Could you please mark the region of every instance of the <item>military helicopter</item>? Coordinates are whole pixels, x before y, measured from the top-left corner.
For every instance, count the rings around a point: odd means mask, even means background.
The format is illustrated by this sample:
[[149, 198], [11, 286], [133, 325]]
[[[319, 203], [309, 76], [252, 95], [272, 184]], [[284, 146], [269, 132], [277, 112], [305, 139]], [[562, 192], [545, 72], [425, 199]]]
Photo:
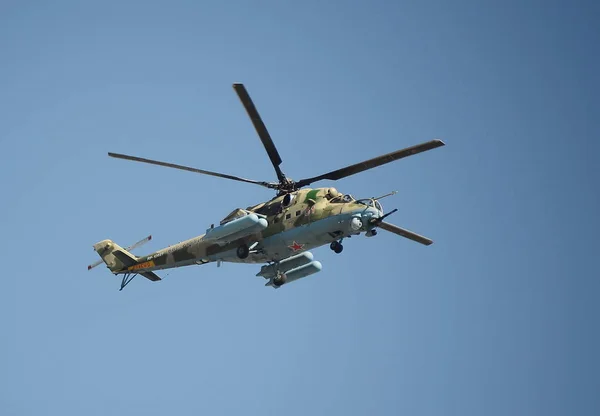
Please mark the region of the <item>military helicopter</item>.
[[125, 249], [110, 240], [103, 240], [93, 245], [101, 260], [87, 267], [91, 269], [103, 261], [113, 275], [123, 275], [120, 291], [136, 276], [140, 275], [152, 281], [162, 280], [153, 271], [192, 265], [201, 265], [216, 261], [218, 267], [224, 262], [264, 264], [256, 276], [261, 276], [267, 280], [265, 286], [276, 288], [321, 271], [322, 267], [309, 250], [328, 244], [335, 253], [341, 253], [343, 249], [342, 240], [363, 233], [368, 237], [376, 236], [378, 228], [391, 232], [424, 245], [432, 245], [432, 240], [384, 221], [395, 209], [385, 214], [379, 201], [395, 192], [374, 198], [356, 199], [351, 194], [344, 194], [332, 187], [311, 189], [305, 187], [321, 180], [335, 181], [402, 158], [443, 146], [444, 142], [436, 139], [361, 162], [320, 175], [296, 181], [286, 176], [280, 167], [282, 160], [277, 149], [244, 85], [236, 82], [233, 87], [250, 118], [275, 170], [278, 182], [265, 182], [144, 158], [109, 152], [110, 157], [168, 167], [262, 186], [276, 191], [276, 196], [270, 200], [244, 209], [236, 208], [217, 225], [211, 225], [204, 234], [141, 257], [134, 256], [130, 251], [150, 240], [150, 236]]

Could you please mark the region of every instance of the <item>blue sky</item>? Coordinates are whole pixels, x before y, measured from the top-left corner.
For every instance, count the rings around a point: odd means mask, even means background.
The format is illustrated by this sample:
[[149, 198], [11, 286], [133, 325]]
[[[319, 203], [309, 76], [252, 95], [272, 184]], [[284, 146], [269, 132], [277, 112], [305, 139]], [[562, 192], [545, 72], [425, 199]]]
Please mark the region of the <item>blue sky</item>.
[[[599, 152], [598, 6], [592, 2], [525, 1], [315, 2], [27, 2], [7, 1], [0, 3], [0, 179], [3, 191], [0, 207], [0, 250], [4, 275], [0, 292], [0, 412], [7, 415], [230, 414], [592, 415], [600, 413], [597, 257]], [[433, 238], [436, 243], [427, 248], [382, 231], [375, 239], [352, 238], [338, 256], [325, 247], [313, 252], [324, 271], [276, 291], [264, 287], [256, 266], [210, 264], [162, 273], [162, 283], [135, 280], [121, 293], [118, 280], [101, 267], [88, 272], [85, 266], [96, 259], [92, 244], [108, 237], [125, 246], [151, 233], [154, 238], [138, 255], [198, 235], [238, 206], [246, 207], [271, 197], [273, 193], [254, 186], [107, 158], [108, 151], [139, 155], [262, 180], [275, 179], [268, 158], [230, 84], [245, 83], [282, 155], [284, 173], [298, 180], [437, 137], [448, 143], [445, 147], [339, 181], [319, 183], [364, 198], [396, 190], [400, 193], [383, 201], [385, 209], [399, 208], [389, 221]]]

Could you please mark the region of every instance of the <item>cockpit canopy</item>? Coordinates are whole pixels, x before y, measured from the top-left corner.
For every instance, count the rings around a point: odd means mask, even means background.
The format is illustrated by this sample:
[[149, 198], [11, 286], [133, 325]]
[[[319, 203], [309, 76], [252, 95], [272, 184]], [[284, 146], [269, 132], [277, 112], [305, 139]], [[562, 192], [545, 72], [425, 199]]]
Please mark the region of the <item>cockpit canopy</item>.
[[332, 187], [328, 188], [326, 193], [325, 194], [325, 198], [329, 201], [338, 197], [340, 197], [344, 194], [342, 194], [336, 189], [337, 188]]
[[384, 211], [383, 210], [382, 206], [378, 200], [372, 199], [361, 199], [356, 201], [356, 203], [368, 206], [369, 207], [373, 207], [380, 211]]
[[[346, 203], [355, 201], [354, 197], [352, 195], [348, 194], [342, 194], [335, 189], [335, 188], [329, 188], [329, 191], [326, 196], [330, 203]], [[331, 192], [332, 189], [335, 191]]]
[[[373, 207], [383, 212], [383, 208], [378, 200], [370, 199], [369, 198], [365, 199], [356, 200], [351, 194], [342, 194], [333, 188], [330, 188], [329, 192], [326, 196], [330, 203], [349, 203], [353, 202], [370, 207]], [[332, 189], [336, 192], [330, 192]]]

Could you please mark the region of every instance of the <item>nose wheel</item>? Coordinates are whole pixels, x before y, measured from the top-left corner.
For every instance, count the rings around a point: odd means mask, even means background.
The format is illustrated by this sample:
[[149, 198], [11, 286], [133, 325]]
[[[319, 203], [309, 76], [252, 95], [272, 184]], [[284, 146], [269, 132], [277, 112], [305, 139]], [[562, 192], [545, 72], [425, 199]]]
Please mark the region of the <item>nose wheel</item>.
[[343, 245], [340, 243], [342, 242], [334, 241], [330, 244], [330, 249], [334, 251], [336, 254], [340, 254], [343, 250]]

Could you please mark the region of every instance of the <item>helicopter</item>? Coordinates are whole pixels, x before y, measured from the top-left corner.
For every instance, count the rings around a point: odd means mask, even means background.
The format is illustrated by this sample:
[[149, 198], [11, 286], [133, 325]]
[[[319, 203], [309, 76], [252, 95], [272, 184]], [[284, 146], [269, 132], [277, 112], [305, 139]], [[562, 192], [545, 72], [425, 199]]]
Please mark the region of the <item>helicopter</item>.
[[285, 175], [280, 167], [282, 160], [277, 149], [244, 85], [234, 82], [233, 87], [253, 124], [276, 173], [277, 182], [258, 181], [166, 162], [109, 152], [109, 157], [167, 167], [257, 185], [276, 191], [276, 196], [269, 200], [246, 208], [236, 208], [216, 226], [212, 223], [204, 234], [140, 257], [133, 255], [130, 251], [144, 244], [153, 237], [149, 236], [129, 247], [123, 248], [111, 240], [102, 240], [92, 246], [102, 260], [88, 266], [88, 271], [103, 262], [113, 275], [122, 275], [120, 291], [138, 275], [155, 282], [162, 280], [154, 271], [193, 265], [201, 265], [216, 262], [218, 268], [224, 262], [263, 264], [257, 275], [267, 279], [265, 285], [276, 289], [322, 270], [322, 264], [315, 260], [310, 250], [326, 245], [337, 254], [343, 251], [343, 240], [363, 233], [368, 237], [375, 236], [379, 228], [427, 246], [433, 243], [431, 239], [384, 221], [398, 209], [385, 213], [379, 200], [397, 193], [393, 192], [379, 197], [356, 199], [351, 195], [342, 193], [333, 187], [311, 188], [306, 187], [321, 180], [334, 181], [413, 155], [444, 146], [444, 142], [437, 139], [386, 154], [320, 175], [296, 181]]

